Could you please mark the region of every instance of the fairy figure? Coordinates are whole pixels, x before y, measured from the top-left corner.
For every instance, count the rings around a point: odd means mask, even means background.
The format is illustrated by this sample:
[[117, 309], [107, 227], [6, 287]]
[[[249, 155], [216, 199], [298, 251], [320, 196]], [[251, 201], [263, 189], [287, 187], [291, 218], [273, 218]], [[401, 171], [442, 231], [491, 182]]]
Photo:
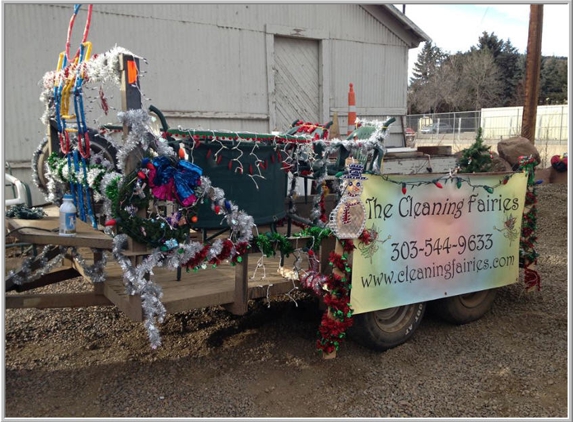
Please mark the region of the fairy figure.
[[498, 228], [494, 225], [493, 229], [503, 233], [504, 237], [509, 240], [511, 247], [512, 242], [519, 238], [519, 232], [515, 225], [517, 219], [511, 214], [508, 216], [506, 216], [506, 219], [503, 224], [502, 228]]

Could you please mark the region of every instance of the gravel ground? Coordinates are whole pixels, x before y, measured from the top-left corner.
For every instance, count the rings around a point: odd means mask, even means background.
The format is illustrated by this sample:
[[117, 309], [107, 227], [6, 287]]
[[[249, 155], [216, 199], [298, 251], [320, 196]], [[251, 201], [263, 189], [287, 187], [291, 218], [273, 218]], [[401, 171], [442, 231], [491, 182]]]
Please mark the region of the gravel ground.
[[[298, 294], [298, 307], [286, 297], [273, 300], [270, 307], [262, 301], [252, 303], [248, 315], [236, 317], [217, 307], [169, 316], [161, 328], [163, 347], [152, 352], [142, 324], [132, 322], [113, 307], [97, 307], [81, 309], [5, 310], [5, 363], [4, 418], [59, 417], [329, 417], [430, 417], [527, 418], [568, 417], [567, 319], [567, 185], [539, 185], [538, 245], [542, 292], [525, 294], [520, 283], [499, 289], [492, 311], [478, 321], [462, 326], [450, 325], [427, 313], [411, 341], [383, 353], [375, 353], [349, 340], [342, 345], [336, 359], [324, 360], [315, 351], [314, 345], [321, 315], [314, 297]], [[91, 288], [80, 278], [43, 289], [47, 293]]]

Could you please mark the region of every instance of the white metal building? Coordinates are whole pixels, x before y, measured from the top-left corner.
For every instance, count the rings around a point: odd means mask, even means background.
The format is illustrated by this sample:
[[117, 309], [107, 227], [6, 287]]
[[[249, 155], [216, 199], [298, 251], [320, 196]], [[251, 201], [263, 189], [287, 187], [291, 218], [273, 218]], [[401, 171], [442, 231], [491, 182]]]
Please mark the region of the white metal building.
[[[388, 4], [291, 4], [142, 3], [94, 3], [88, 39], [93, 45], [92, 53], [103, 53], [118, 45], [143, 58], [141, 88], [144, 95], [144, 106], [153, 105], [165, 114], [170, 127], [240, 130], [258, 132], [285, 131], [295, 119], [327, 123], [337, 111], [341, 132], [346, 132], [349, 82], [354, 84], [358, 118], [377, 119], [406, 115], [408, 68], [408, 51], [430, 38], [396, 8]], [[47, 130], [39, 120], [45, 108], [40, 99], [42, 79], [45, 73], [56, 69], [59, 54], [64, 50], [73, 4], [3, 3], [4, 69], [4, 102], [3, 143], [5, 158], [15, 175], [31, 185], [30, 159]], [[114, 109], [106, 116], [99, 104], [99, 85], [86, 91], [90, 124], [117, 123]], [[85, 26], [87, 5], [83, 5], [75, 21], [71, 43], [72, 55], [78, 47]], [[118, 109], [119, 89], [105, 85], [105, 95], [110, 104]], [[43, 196], [32, 186], [33, 204], [45, 203]]]

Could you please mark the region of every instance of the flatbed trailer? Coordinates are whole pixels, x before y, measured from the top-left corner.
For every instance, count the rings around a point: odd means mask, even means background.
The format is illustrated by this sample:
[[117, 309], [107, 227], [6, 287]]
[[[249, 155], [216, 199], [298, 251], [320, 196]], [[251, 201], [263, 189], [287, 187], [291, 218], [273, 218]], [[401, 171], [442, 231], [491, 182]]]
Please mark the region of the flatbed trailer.
[[[58, 236], [57, 206], [49, 208], [48, 217], [36, 220], [6, 219], [7, 231], [20, 242], [39, 246], [43, 251], [7, 276], [5, 287], [7, 308], [102, 306], [116, 306], [134, 321], [145, 321], [153, 347], [160, 344], [157, 327], [167, 313], [177, 313], [210, 306], [222, 306], [238, 316], [247, 313], [249, 300], [264, 300], [302, 288], [321, 296], [327, 309], [321, 323], [319, 347], [325, 358], [333, 357], [347, 331], [360, 343], [379, 351], [407, 342], [419, 325], [429, 302], [450, 322], [461, 324], [480, 318], [491, 308], [496, 288], [519, 281], [519, 266], [529, 266], [534, 260], [519, 249], [523, 216], [533, 207], [526, 199], [532, 176], [525, 166], [515, 173], [459, 174], [455, 157], [442, 147], [386, 149], [383, 140], [393, 119], [382, 122], [365, 122], [345, 140], [328, 139], [328, 126], [298, 121], [284, 134], [239, 133], [228, 131], [170, 129], [158, 109], [143, 110], [139, 82], [139, 57], [116, 47], [102, 63], [119, 73], [122, 97], [121, 127], [122, 142], [116, 143], [105, 137], [105, 126], [97, 133], [88, 131], [77, 116], [59, 115], [62, 96], [74, 83], [76, 98], [81, 97], [83, 48], [79, 60], [55, 72], [52, 102], [48, 102], [48, 135], [35, 154], [38, 183], [59, 205], [64, 167], [72, 174], [75, 159], [76, 181], [70, 175], [67, 187], [76, 192], [79, 207], [88, 206], [74, 238]], [[30, 293], [34, 289], [80, 276], [93, 282], [93, 293], [47, 295]], [[108, 170], [98, 186], [88, 184], [86, 159], [92, 150], [103, 154], [117, 167], [118, 173]], [[103, 199], [104, 221], [96, 221], [93, 210], [102, 204], [91, 200], [97, 191]], [[147, 124], [150, 111], [162, 121], [159, 133]], [[65, 120], [74, 117], [78, 123], [75, 133], [65, 130]], [[45, 165], [51, 166], [52, 190], [47, 189]], [[294, 225], [317, 229], [293, 233]], [[338, 193], [327, 194], [327, 188], [342, 184]], [[304, 193], [296, 193], [296, 181], [303, 181]], [[167, 181], [157, 182], [160, 171]], [[309, 264], [302, 267], [301, 253]], [[68, 76], [78, 69], [76, 79]]]

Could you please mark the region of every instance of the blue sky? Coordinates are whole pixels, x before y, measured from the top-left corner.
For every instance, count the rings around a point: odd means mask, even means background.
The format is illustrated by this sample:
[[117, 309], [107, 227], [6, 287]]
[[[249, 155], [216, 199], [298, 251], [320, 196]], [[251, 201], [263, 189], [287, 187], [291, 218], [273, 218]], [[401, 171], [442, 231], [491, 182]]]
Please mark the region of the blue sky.
[[[483, 31], [495, 34], [499, 39], [510, 40], [512, 44], [521, 53], [525, 54], [527, 49], [530, 8], [529, 4], [425, 4], [406, 4], [405, 14], [411, 20], [430, 37], [436, 46], [448, 53], [464, 52], [476, 45]], [[544, 19], [542, 33], [542, 56], [558, 56], [569, 57], [570, 47], [570, 4], [545, 4], [543, 8]], [[410, 50], [409, 57], [409, 69], [416, 61], [420, 48]], [[394, 4], [401, 12], [403, 4]]]

